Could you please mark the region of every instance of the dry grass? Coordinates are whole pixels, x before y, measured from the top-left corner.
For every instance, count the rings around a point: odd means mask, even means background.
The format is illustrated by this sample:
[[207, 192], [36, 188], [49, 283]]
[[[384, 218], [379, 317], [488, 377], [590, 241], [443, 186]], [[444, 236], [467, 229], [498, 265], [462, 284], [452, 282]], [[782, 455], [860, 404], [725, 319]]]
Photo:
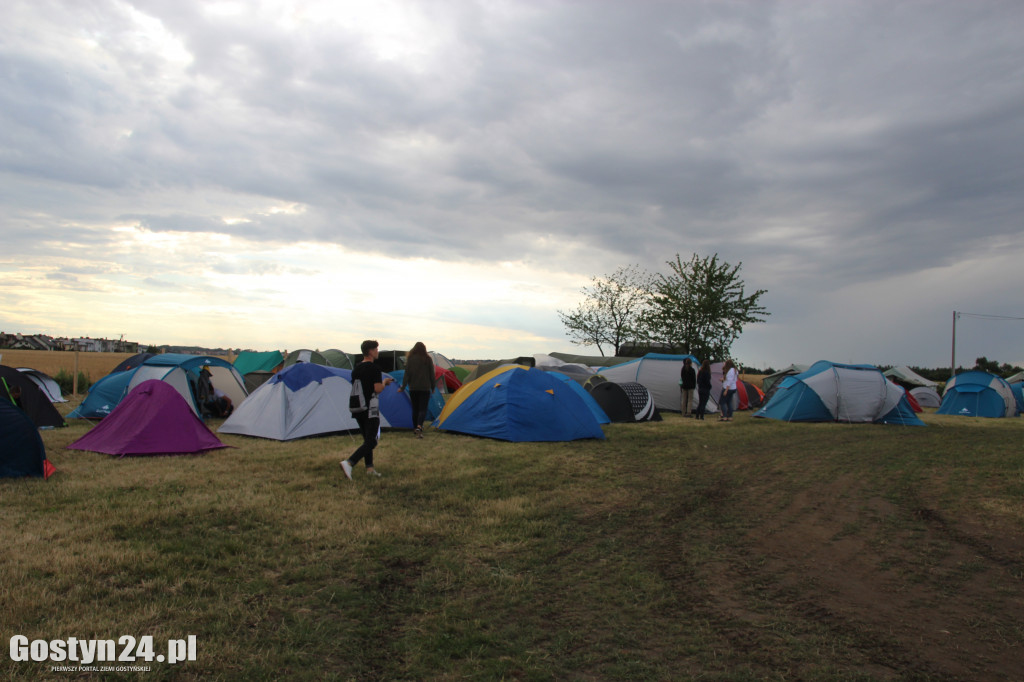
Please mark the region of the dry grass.
[[[4, 524], [0, 531], [0, 605], [4, 632], [32, 638], [154, 636], [159, 640], [197, 635], [200, 660], [174, 667], [155, 663], [146, 679], [418, 679], [742, 680], [825, 679], [1012, 680], [1024, 669], [1024, 633], [1019, 624], [1024, 543], [1023, 422], [923, 415], [929, 428], [779, 423], [739, 414], [734, 424], [700, 423], [669, 413], [661, 423], [607, 426], [607, 441], [515, 444], [434, 432], [421, 441], [404, 432], [386, 432], [376, 457], [384, 478], [372, 481], [359, 469], [353, 482], [344, 479], [337, 462], [357, 447], [346, 435], [284, 442], [220, 435], [231, 448], [199, 456], [119, 459], [65, 448], [92, 426], [80, 420], [42, 435], [58, 473], [49, 480], [0, 480]], [[8, 679], [50, 679], [49, 664], [2, 661], [0, 675]]]

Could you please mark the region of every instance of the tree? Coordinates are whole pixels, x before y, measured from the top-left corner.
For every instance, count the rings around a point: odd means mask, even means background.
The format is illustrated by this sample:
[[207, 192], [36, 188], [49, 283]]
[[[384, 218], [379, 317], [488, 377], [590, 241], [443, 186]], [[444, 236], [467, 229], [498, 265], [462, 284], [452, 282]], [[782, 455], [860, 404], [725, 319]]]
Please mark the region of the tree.
[[732, 266], [715, 256], [701, 258], [694, 254], [690, 261], [684, 264], [677, 253], [674, 261], [667, 261], [671, 271], [668, 275], [659, 274], [653, 278], [651, 304], [645, 315], [644, 322], [648, 339], [661, 342], [703, 359], [723, 359], [728, 357], [732, 344], [740, 335], [745, 325], [762, 322], [770, 314], [758, 301], [767, 290], [758, 290], [747, 296], [743, 280], [738, 275], [742, 263]]
[[610, 346], [613, 354], [617, 353], [623, 342], [636, 339], [642, 330], [641, 321], [649, 304], [650, 276], [633, 265], [618, 268], [612, 275], [591, 278], [592, 285], [580, 290], [587, 298], [574, 310], [569, 312], [557, 311], [568, 335], [574, 344], [596, 346], [601, 355], [605, 355], [604, 346]]

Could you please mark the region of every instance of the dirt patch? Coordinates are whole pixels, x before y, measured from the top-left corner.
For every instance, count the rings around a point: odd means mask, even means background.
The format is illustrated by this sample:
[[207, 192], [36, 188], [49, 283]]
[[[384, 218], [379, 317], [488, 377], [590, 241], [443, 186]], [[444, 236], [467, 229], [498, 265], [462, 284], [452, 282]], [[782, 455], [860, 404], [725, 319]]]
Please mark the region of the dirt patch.
[[[875, 677], [903, 676], [909, 671], [932, 679], [1017, 680], [1024, 670], [1024, 647], [1020, 619], [1024, 604], [1021, 588], [1022, 542], [1012, 529], [995, 529], [951, 521], [933, 508], [916, 504], [907, 509], [883, 499], [862, 496], [857, 481], [847, 479], [800, 492], [776, 517], [765, 520], [749, 537], [765, 596], [796, 619], [810, 621], [838, 633], [860, 651], [871, 668], [861, 671]], [[736, 591], [735, 579], [719, 586], [723, 595]]]

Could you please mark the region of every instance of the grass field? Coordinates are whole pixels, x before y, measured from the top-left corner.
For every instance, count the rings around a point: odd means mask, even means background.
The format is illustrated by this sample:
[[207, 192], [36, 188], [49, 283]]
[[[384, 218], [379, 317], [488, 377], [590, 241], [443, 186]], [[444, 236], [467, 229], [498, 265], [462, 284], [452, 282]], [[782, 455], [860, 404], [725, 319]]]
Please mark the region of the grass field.
[[[149, 673], [104, 673], [102, 679], [263, 680], [1017, 680], [1024, 669], [1024, 422], [1019, 419], [986, 420], [924, 415], [930, 427], [777, 423], [740, 413], [734, 423], [697, 422], [669, 413], [662, 423], [606, 426], [607, 440], [552, 444], [514, 444], [429, 431], [422, 441], [405, 432], [386, 433], [376, 453], [383, 479], [371, 480], [359, 469], [350, 483], [337, 465], [357, 444], [345, 435], [285, 443], [223, 435], [228, 448], [199, 456], [118, 459], [65, 448], [91, 426], [76, 419], [69, 428], [42, 432], [56, 474], [50, 480], [0, 480], [0, 586], [4, 643], [19, 634], [31, 639], [154, 637], [154, 655], [166, 651], [165, 641], [196, 636], [198, 660], [171, 665], [152, 660]], [[12, 661], [0, 662], [3, 679], [68, 679], [76, 673], [53, 673], [50, 662]]]

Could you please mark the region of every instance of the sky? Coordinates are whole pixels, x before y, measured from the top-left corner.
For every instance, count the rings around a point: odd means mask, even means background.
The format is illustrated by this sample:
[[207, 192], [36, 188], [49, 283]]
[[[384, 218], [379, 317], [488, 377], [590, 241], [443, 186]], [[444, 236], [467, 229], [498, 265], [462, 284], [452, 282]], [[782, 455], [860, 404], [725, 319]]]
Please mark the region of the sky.
[[732, 348], [735, 359], [754, 367], [830, 361], [943, 368], [955, 361], [970, 367], [976, 357], [1024, 365], [1024, 310], [1020, 285], [1024, 247], [1024, 3], [892, 0], [769, 1], [393, 1], [5, 0], [0, 6], [0, 331], [261, 350], [338, 349], [354, 352], [365, 337], [404, 350], [419, 341], [453, 359], [496, 359], [556, 351], [597, 355], [597, 348], [573, 345], [557, 314], [579, 306], [592, 279], [631, 265], [651, 274], [668, 273], [667, 260], [715, 255], [739, 268], [748, 293], [761, 288], [768, 321], [748, 326]]

